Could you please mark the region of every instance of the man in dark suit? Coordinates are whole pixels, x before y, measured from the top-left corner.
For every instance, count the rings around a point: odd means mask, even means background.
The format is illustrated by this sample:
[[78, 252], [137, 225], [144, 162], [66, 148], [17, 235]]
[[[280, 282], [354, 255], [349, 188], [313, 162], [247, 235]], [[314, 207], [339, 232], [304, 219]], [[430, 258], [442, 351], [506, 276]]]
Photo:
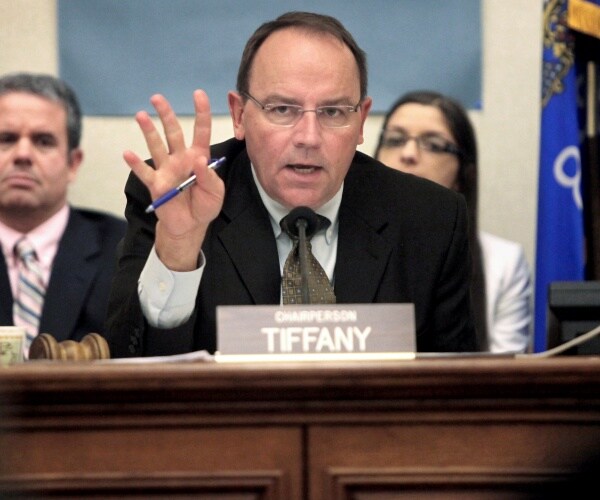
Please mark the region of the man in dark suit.
[[[79, 340], [90, 332], [102, 333], [116, 257], [116, 247], [127, 229], [125, 220], [101, 212], [70, 207], [67, 201], [67, 187], [75, 178], [84, 156], [80, 146], [82, 122], [80, 107], [74, 92], [66, 83], [49, 75], [18, 73], [0, 77], [0, 240], [3, 257], [0, 261], [0, 325], [17, 324], [26, 328], [29, 343], [39, 333], [50, 333], [59, 341], [68, 339]], [[22, 262], [17, 255], [17, 243], [24, 240], [32, 244], [43, 294], [39, 300], [41, 309], [33, 323], [16, 311], [20, 300]], [[25, 304], [21, 309], [32, 315]]]
[[[113, 287], [106, 330], [113, 357], [173, 354], [202, 349], [216, 351], [216, 305], [281, 304], [282, 269], [292, 241], [281, 229], [278, 221], [295, 207], [305, 206], [328, 218], [332, 225], [317, 232], [312, 239], [314, 253], [332, 283], [337, 303], [415, 303], [418, 351], [475, 351], [475, 339], [469, 307], [469, 258], [466, 207], [462, 197], [433, 183], [389, 169], [355, 149], [363, 140], [363, 127], [372, 103], [367, 94], [366, 56], [336, 18], [293, 11], [259, 27], [247, 43], [239, 69], [237, 91], [227, 94], [236, 138], [210, 148], [210, 108], [205, 92], [194, 92], [196, 116], [192, 145], [186, 148], [180, 125], [167, 100], [159, 94], [150, 98], [164, 127], [166, 145], [145, 111], [136, 116], [152, 156], [153, 169], [130, 150], [123, 155], [133, 172], [126, 186], [128, 227]], [[187, 178], [192, 171], [197, 178], [190, 188], [148, 215], [145, 210], [150, 202]], [[226, 163], [215, 170], [207, 168], [208, 158], [226, 156]]]

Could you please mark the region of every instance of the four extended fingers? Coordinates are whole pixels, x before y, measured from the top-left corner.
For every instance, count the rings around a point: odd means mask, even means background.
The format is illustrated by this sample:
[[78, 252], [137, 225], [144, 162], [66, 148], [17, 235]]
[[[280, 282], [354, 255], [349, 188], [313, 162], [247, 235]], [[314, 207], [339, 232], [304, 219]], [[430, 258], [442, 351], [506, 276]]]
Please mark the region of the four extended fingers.
[[[142, 110], [136, 114], [136, 120], [144, 136], [148, 149], [156, 167], [166, 164], [171, 154], [178, 154], [186, 156], [186, 150], [184, 133], [174, 111], [166, 98], [159, 94], [155, 94], [149, 100], [157, 112], [163, 128], [166, 141], [166, 145], [148, 112]], [[191, 149], [197, 149], [196, 154], [208, 154], [210, 146], [211, 116], [209, 99], [204, 91], [196, 90], [193, 95], [196, 118], [195, 117], [193, 139]], [[148, 169], [143, 160], [136, 154], [131, 151], [125, 151], [122, 156], [135, 174], [146, 184], [152, 180], [154, 171]]]

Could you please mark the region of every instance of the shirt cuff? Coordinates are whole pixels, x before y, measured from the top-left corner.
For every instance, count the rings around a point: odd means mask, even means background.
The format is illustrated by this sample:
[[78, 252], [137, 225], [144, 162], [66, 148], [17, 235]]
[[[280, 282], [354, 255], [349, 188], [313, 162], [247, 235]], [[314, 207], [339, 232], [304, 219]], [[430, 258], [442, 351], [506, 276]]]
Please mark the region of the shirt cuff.
[[138, 294], [142, 311], [146, 319], [153, 327], [162, 328], [173, 328], [182, 324], [189, 319], [194, 310], [196, 297], [205, 265], [204, 253], [200, 254], [198, 270], [186, 272], [176, 272], [167, 268], [160, 260], [153, 245], [138, 282]]

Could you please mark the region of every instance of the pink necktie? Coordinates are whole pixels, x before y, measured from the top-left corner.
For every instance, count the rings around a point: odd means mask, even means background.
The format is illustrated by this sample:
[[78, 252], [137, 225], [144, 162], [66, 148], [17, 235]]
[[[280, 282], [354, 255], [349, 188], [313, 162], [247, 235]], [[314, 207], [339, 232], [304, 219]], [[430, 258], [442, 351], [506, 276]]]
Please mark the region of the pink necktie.
[[26, 330], [26, 340], [24, 348], [25, 357], [27, 357], [28, 351], [32, 341], [37, 336], [43, 305], [46, 287], [43, 279], [43, 275], [34, 249], [30, 243], [26, 238], [22, 238], [16, 244], [14, 250], [19, 259], [19, 271], [17, 293], [13, 303], [13, 319], [16, 326], [23, 326]]

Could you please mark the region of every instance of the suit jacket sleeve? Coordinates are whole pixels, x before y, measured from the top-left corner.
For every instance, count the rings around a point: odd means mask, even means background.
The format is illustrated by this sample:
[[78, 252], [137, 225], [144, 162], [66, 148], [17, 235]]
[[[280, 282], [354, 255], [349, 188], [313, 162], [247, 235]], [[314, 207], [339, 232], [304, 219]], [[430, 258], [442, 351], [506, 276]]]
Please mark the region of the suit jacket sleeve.
[[105, 328], [105, 335], [110, 347], [111, 357], [115, 358], [188, 352], [192, 350], [192, 335], [194, 316], [184, 324], [169, 330], [158, 329], [150, 326], [144, 318], [139, 301], [137, 288], [138, 280], [154, 242], [154, 228], [157, 220], [155, 214], [146, 214], [144, 210], [151, 200], [148, 190], [132, 172], [126, 183], [125, 191], [127, 202], [125, 213], [128, 224], [127, 232], [118, 249], [117, 267], [113, 280], [109, 302]]
[[452, 352], [461, 352], [476, 351], [476, 337], [472, 319], [469, 285], [470, 279], [470, 251], [468, 243], [467, 216], [466, 205], [463, 198], [459, 197], [456, 203], [455, 222], [454, 229], [438, 281], [434, 298], [433, 331], [433, 335], [426, 335], [421, 339], [417, 338], [418, 346], [420, 351]]

